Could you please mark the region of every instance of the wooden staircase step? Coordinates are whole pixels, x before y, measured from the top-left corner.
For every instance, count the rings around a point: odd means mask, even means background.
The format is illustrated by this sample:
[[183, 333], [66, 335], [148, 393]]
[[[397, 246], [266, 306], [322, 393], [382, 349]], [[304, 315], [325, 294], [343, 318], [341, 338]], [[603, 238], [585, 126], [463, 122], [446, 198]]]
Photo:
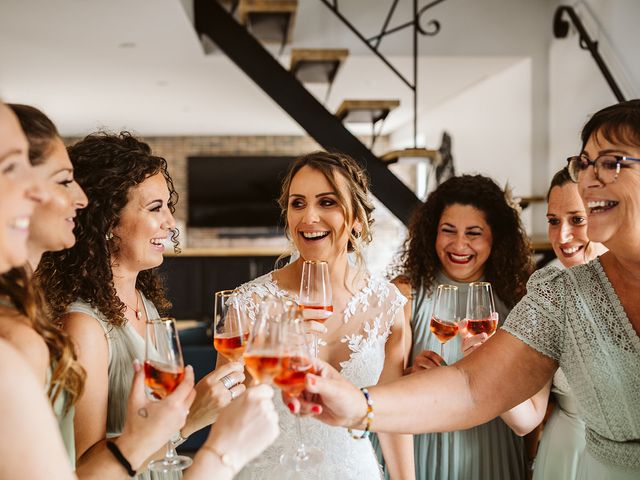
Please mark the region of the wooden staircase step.
[[340, 67], [349, 55], [349, 49], [292, 49], [291, 53], [290, 72], [296, 76], [302, 83], [332, 83]]
[[391, 151], [381, 156], [380, 159], [388, 164], [396, 163], [401, 158], [413, 158], [418, 159], [422, 158], [430, 160], [433, 163], [439, 163], [441, 160], [440, 152], [436, 150], [421, 148], [408, 148], [404, 149]]
[[238, 17], [241, 23], [247, 26], [255, 37], [264, 42], [275, 42], [284, 45], [291, 41], [293, 31], [295, 16], [298, 6], [298, 0], [239, 0], [238, 7]]
[[390, 111], [400, 106], [400, 100], [344, 100], [339, 107], [335, 114], [337, 118], [344, 122], [363, 123], [375, 123], [386, 118]]

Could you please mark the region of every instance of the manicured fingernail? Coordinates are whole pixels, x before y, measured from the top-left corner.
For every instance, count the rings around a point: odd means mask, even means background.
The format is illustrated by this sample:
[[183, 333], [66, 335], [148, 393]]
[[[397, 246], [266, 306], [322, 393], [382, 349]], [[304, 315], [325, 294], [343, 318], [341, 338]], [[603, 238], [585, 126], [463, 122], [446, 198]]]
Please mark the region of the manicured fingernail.
[[316, 380], [313, 376], [309, 376], [308, 379], [309, 379], [309, 383], [314, 386], [316, 385]]
[[295, 409], [294, 405], [292, 403], [288, 403], [287, 406], [291, 412], [292, 413], [294, 413]]
[[321, 407], [316, 405], [312, 407], [311, 410], [313, 413], [317, 414], [321, 413]]

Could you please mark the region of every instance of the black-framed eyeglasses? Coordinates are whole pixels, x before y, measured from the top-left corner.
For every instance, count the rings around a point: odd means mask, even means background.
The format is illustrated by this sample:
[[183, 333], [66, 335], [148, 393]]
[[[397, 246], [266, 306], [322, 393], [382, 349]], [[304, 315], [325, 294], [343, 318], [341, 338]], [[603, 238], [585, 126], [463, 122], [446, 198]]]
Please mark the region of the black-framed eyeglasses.
[[571, 178], [574, 182], [578, 182], [580, 174], [586, 170], [590, 166], [594, 167], [595, 177], [603, 184], [609, 184], [616, 181], [623, 165], [622, 162], [629, 161], [635, 161], [640, 162], [640, 158], [606, 154], [598, 157], [594, 160], [589, 159], [586, 155], [582, 155], [569, 157], [567, 160], [568, 164], [568, 170]]

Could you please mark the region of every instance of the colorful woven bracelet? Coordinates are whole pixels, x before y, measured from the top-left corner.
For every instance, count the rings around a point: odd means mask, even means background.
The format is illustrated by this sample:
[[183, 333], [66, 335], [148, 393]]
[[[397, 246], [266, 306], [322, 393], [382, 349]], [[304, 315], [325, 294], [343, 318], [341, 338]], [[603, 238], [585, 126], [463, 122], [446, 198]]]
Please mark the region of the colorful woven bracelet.
[[[365, 430], [361, 433], [356, 433], [349, 427], [348, 431], [354, 439], [363, 439], [368, 437], [370, 432], [370, 428], [373, 421], [375, 415], [373, 407], [374, 403], [371, 397], [367, 388], [362, 388], [360, 389], [364, 396], [366, 400], [367, 408], [365, 419], [366, 423]], [[360, 430], [356, 431], [360, 432]]]

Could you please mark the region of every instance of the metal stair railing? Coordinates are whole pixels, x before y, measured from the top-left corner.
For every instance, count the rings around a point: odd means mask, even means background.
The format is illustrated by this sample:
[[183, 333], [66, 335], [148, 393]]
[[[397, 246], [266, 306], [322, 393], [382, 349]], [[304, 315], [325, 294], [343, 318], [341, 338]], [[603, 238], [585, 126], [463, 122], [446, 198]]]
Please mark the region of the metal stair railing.
[[408, 224], [412, 211], [420, 202], [413, 192], [387, 168], [386, 164], [376, 156], [361, 142], [330, 112], [288, 71], [242, 26], [215, 0], [195, 0], [195, 27], [199, 35], [205, 34], [248, 76], [306, 131], [317, 142], [326, 150], [339, 151], [351, 156], [366, 168], [371, 179], [372, 193], [403, 223]]

